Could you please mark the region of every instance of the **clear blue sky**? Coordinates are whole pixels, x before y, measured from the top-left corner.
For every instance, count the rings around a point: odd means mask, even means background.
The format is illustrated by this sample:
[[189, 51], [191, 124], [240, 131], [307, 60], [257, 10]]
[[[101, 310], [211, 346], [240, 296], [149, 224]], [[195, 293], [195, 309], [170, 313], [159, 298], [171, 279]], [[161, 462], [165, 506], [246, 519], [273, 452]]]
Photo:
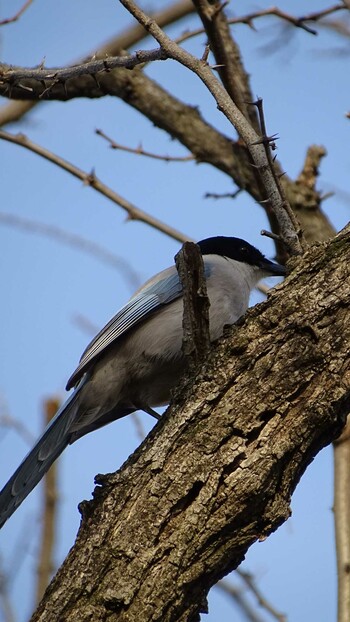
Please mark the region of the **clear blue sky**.
[[[0, 220], [1, 280], [0, 338], [2, 353], [0, 364], [0, 414], [8, 414], [24, 423], [35, 438], [42, 427], [41, 403], [45, 396], [64, 397], [64, 387], [91, 335], [74, 320], [81, 314], [99, 329], [127, 299], [134, 289], [124, 273], [104, 264], [93, 257], [50, 239], [3, 225]], [[235, 235], [245, 238], [272, 257], [273, 244], [258, 234], [267, 224], [262, 209], [242, 193], [235, 202], [204, 200], [205, 192], [232, 192], [230, 179], [206, 165], [168, 164], [111, 150], [93, 131], [99, 127], [122, 144], [174, 155], [186, 154], [183, 148], [122, 102], [108, 97], [100, 100], [44, 103], [20, 124], [6, 129], [24, 132], [31, 138], [88, 171], [94, 168], [98, 177], [130, 201], [196, 239], [217, 234]], [[323, 144], [329, 152], [322, 165], [319, 188], [337, 192], [323, 207], [337, 230], [349, 221], [349, 121], [344, 117], [350, 105], [348, 82], [349, 43], [321, 29], [318, 38], [299, 30], [289, 31], [272, 18], [256, 22], [257, 33], [242, 25], [235, 28], [256, 95], [263, 96], [268, 130], [279, 135], [278, 156], [289, 176], [296, 177], [302, 165], [306, 149], [311, 144]], [[141, 223], [127, 221], [121, 209], [51, 164], [14, 145], [0, 142], [2, 200], [0, 211], [52, 225], [94, 241], [128, 261], [141, 281], [172, 263], [179, 244]], [[292, 499], [293, 517], [265, 542], [254, 545], [248, 554], [244, 567], [255, 574], [264, 593], [293, 622], [308, 618], [324, 622], [335, 620], [335, 566], [332, 519], [332, 449], [323, 450], [308, 470]], [[27, 66], [38, 65], [45, 56], [46, 67], [61, 66], [92, 52], [132, 21], [115, 0], [98, 3], [91, 0], [62, 0], [58, 3], [36, 0], [18, 22], [0, 29], [1, 56], [4, 62]], [[132, 419], [127, 418], [79, 441], [65, 452], [59, 464], [61, 500], [56, 561], [59, 565], [72, 545], [79, 523], [78, 502], [91, 496], [94, 474], [115, 471], [139, 443]], [[12, 594], [20, 622], [27, 619], [32, 606], [39, 524], [40, 489], [35, 490], [0, 533], [1, 559], [14, 575]], [[149, 65], [147, 73], [185, 101], [198, 106], [207, 120], [230, 136], [234, 133], [196, 77], [171, 62]], [[14, 431], [0, 431], [1, 486], [8, 479], [29, 447]], [[233, 618], [232, 605], [215, 589], [210, 596], [210, 613], [204, 620], [225, 622]], [[299, 16], [305, 12], [305, 3], [300, 0], [281, 0], [278, 6]], [[239, 0], [230, 10], [238, 15], [270, 5]], [[23, 0], [3, 0], [0, 7], [0, 19], [11, 15]], [[201, 56], [204, 40], [200, 37], [188, 44], [188, 49]], [[161, 8], [166, 2], [142, 2], [143, 6]], [[312, 9], [329, 6], [324, 0], [312, 3]], [[153, 423], [141, 415], [146, 431]], [[181, 33], [185, 25], [169, 30], [175, 34]], [[252, 295], [252, 305], [260, 300], [258, 293]], [[156, 47], [149, 40], [142, 47]], [[265, 47], [273, 41], [273, 53]]]

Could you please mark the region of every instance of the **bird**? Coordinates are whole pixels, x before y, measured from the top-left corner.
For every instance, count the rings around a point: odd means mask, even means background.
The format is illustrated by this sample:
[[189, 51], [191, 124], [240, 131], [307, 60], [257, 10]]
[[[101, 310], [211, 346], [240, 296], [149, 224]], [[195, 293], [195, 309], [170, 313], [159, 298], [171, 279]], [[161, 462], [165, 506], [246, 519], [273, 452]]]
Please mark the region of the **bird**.
[[[174, 264], [148, 280], [114, 316], [89, 344], [83, 353], [76, 369], [67, 382], [66, 390], [74, 389], [0, 493], [0, 529], [40, 480], [65, 448], [83, 436], [135, 411], [142, 410], [158, 419], [160, 415], [153, 409], [168, 404], [173, 390], [183, 373], [186, 364], [182, 350], [182, 320], [183, 312], [182, 285]], [[262, 278], [269, 276], [283, 276], [287, 273], [285, 267], [268, 259], [257, 249], [246, 241], [236, 237], [216, 236], [199, 241], [198, 246], [202, 254], [209, 301], [209, 331], [211, 343], [221, 337], [225, 326], [234, 324], [247, 310], [251, 291]]]

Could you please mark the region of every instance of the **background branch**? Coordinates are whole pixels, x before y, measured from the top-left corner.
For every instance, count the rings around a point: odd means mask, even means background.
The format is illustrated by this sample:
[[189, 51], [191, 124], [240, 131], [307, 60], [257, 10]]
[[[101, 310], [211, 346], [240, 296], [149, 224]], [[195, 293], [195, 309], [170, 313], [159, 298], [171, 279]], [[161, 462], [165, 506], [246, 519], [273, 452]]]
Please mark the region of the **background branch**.
[[[54, 570], [53, 554], [56, 536], [57, 504], [58, 500], [57, 481], [57, 462], [55, 462], [44, 477], [42, 524], [40, 548], [37, 567], [37, 580], [36, 603], [39, 603], [48, 585]], [[59, 401], [55, 399], [47, 399], [44, 403], [44, 429], [55, 415], [60, 405]]]

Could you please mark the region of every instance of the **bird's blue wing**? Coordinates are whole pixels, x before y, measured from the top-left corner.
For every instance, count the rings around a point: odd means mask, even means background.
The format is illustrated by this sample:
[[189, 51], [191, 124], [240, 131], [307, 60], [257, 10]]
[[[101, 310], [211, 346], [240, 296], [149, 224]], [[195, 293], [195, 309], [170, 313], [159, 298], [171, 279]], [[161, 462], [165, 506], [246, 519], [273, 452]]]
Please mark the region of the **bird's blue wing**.
[[[128, 331], [160, 307], [167, 304], [180, 297], [182, 293], [182, 286], [175, 266], [164, 271], [164, 277], [154, 281], [153, 279], [134, 295], [130, 300], [109, 322], [97, 335], [91, 342], [83, 353], [79, 365], [68, 381], [66, 389], [73, 387], [90, 365], [92, 361], [96, 358], [109, 346]], [[209, 267], [206, 267], [206, 277], [209, 272]]]

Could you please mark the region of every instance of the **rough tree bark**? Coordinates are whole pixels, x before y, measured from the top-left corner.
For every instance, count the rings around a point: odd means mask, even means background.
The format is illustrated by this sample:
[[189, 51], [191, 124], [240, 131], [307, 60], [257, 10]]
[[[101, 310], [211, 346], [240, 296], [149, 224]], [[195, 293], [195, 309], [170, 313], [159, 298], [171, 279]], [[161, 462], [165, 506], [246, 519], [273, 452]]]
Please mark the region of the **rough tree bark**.
[[302, 474], [317, 452], [340, 434], [350, 407], [350, 361], [349, 286], [350, 230], [350, 225], [331, 241], [312, 247], [303, 258], [296, 261], [293, 272], [266, 302], [254, 308], [219, 342], [195, 377], [184, 382], [169, 410], [140, 447], [116, 474], [98, 477], [93, 501], [82, 504], [82, 522], [76, 543], [48, 589], [32, 621], [48, 622], [81, 621], [195, 621], [206, 606], [206, 594], [212, 585], [241, 562], [249, 546], [273, 532], [290, 514], [290, 498]]

